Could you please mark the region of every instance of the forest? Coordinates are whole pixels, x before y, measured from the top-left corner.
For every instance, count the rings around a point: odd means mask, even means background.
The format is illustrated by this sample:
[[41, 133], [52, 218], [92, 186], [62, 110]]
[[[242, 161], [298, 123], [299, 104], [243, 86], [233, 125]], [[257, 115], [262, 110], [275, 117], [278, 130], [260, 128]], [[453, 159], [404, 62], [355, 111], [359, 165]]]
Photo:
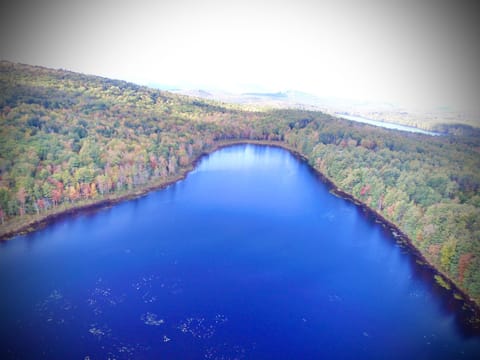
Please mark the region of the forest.
[[246, 109], [241, 106], [182, 96], [118, 80], [1, 61], [0, 70], [0, 237], [19, 230], [39, 219], [77, 207], [140, 192], [169, 182], [188, 171], [197, 158], [227, 141], [258, 140], [278, 143], [303, 155], [313, 167], [329, 179], [341, 190], [351, 195], [396, 225], [405, 233], [426, 259], [479, 304], [480, 296], [480, 129], [464, 125], [444, 125], [442, 137], [395, 131], [335, 118], [320, 112], [291, 109]]

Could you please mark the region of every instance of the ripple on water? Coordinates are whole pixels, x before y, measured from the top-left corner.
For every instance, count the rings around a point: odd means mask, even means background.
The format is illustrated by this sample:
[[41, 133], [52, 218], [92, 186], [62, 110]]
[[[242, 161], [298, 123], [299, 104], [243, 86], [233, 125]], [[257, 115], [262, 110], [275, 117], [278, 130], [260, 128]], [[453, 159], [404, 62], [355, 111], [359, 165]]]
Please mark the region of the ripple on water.
[[248, 353], [254, 349], [253, 345], [250, 350], [247, 347], [235, 344], [230, 344], [226, 342], [223, 342], [207, 348], [204, 353], [204, 358], [210, 360], [225, 360], [229, 359], [231, 360], [236, 359], [240, 360], [249, 358]]
[[183, 290], [182, 283], [181, 279], [163, 279], [159, 276], [154, 274], [148, 274], [141, 277], [136, 281], [133, 282], [131, 286], [139, 295], [141, 299], [145, 303], [153, 303], [157, 302], [160, 296], [161, 292], [166, 291], [171, 295], [175, 295], [180, 294]]

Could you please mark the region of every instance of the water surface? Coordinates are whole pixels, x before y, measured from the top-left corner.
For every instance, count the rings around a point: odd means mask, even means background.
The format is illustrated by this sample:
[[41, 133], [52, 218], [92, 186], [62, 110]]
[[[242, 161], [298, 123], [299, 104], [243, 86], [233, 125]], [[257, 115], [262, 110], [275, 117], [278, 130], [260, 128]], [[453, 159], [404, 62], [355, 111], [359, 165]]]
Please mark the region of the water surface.
[[281, 148], [241, 145], [223, 149], [203, 159], [195, 170], [183, 181], [137, 200], [126, 202], [112, 208], [61, 220], [38, 232], [16, 238], [0, 246], [0, 306], [2, 310], [0, 355], [1, 359], [74, 359], [317, 359], [321, 358], [344, 359], [470, 359], [480, 352], [480, 340], [462, 325], [461, 302], [445, 296], [445, 292], [431, 281], [431, 274], [415, 264], [414, 260], [382, 227], [352, 204], [331, 194], [306, 165]]
[[427, 135], [436, 136], [442, 135], [437, 132], [429, 131], [414, 127], [410, 126], [393, 123], [375, 120], [363, 117], [352, 115], [347, 115], [339, 114], [335, 116], [348, 120], [364, 123], [371, 125], [383, 127], [388, 129], [392, 129], [402, 131], [418, 133]]

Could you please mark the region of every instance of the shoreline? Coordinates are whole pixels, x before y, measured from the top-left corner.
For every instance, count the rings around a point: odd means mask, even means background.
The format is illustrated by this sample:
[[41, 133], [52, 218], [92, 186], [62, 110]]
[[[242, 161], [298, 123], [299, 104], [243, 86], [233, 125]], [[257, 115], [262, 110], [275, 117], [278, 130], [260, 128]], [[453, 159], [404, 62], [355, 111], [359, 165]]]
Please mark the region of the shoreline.
[[[144, 187], [135, 189], [130, 192], [124, 192], [117, 194], [111, 194], [95, 199], [79, 202], [70, 206], [61, 205], [47, 213], [36, 215], [28, 215], [28, 219], [18, 223], [6, 224], [6, 231], [2, 231], [5, 224], [0, 227], [0, 242], [6, 242], [17, 236], [34, 232], [44, 227], [60, 218], [94, 210], [110, 207], [122, 202], [139, 198], [144, 196], [153, 191], [161, 190], [187, 177], [189, 173], [195, 169], [202, 158], [216, 151], [229, 146], [245, 144], [252, 144], [281, 147], [278, 143], [271, 141], [243, 140], [227, 140], [213, 143], [212, 148], [199, 154], [188, 166], [182, 169], [183, 172], [174, 176], [149, 184]], [[283, 148], [292, 152], [295, 150], [283, 147]]]
[[6, 242], [17, 236], [37, 231], [62, 218], [70, 216], [107, 208], [125, 201], [141, 198], [151, 192], [161, 190], [186, 178], [197, 166], [202, 159], [216, 151], [231, 146], [248, 144], [277, 147], [290, 152], [296, 158], [307, 163], [318, 179], [324, 183], [331, 193], [356, 205], [373, 218], [390, 232], [396, 242], [405, 245], [411, 255], [435, 275], [441, 276], [453, 298], [455, 293], [460, 294], [463, 302], [469, 306], [476, 320], [480, 323], [480, 305], [455, 283], [451, 278], [435, 267], [421, 252], [413, 243], [409, 237], [395, 224], [381, 214], [350, 194], [338, 188], [333, 181], [310, 164], [307, 157], [294, 148], [281, 141], [255, 140], [244, 139], [242, 140], [224, 140], [214, 143], [212, 147], [198, 155], [189, 166], [182, 169], [183, 172], [177, 175], [128, 193], [123, 193], [116, 196], [109, 196], [64, 208], [58, 208], [50, 214], [38, 215], [32, 215], [32, 218], [16, 227], [12, 225], [13, 229], [0, 233], [0, 242]]

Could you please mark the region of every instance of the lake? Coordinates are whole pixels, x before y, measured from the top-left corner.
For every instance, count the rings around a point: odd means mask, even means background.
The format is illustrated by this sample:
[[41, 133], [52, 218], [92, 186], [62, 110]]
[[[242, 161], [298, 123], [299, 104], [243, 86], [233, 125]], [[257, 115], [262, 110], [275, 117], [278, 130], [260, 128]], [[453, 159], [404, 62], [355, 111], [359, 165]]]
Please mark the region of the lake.
[[111, 208], [61, 219], [41, 230], [0, 244], [0, 305], [2, 309], [0, 357], [4, 359], [280, 359], [470, 359], [480, 352], [480, 337], [466, 323], [461, 301], [454, 299], [433, 281], [431, 271], [416, 264], [415, 259], [383, 227], [352, 203], [332, 195], [307, 164], [282, 149], [255, 145], [239, 145], [222, 149], [202, 159], [195, 170], [184, 180], [139, 199], [125, 202]]
[[441, 135], [441, 133], [430, 131], [425, 130], [418, 128], [410, 126], [393, 123], [375, 120], [363, 117], [352, 115], [337, 114], [336, 116], [347, 120], [364, 123], [371, 125], [402, 131], [418, 133], [433, 136], [437, 136]]

